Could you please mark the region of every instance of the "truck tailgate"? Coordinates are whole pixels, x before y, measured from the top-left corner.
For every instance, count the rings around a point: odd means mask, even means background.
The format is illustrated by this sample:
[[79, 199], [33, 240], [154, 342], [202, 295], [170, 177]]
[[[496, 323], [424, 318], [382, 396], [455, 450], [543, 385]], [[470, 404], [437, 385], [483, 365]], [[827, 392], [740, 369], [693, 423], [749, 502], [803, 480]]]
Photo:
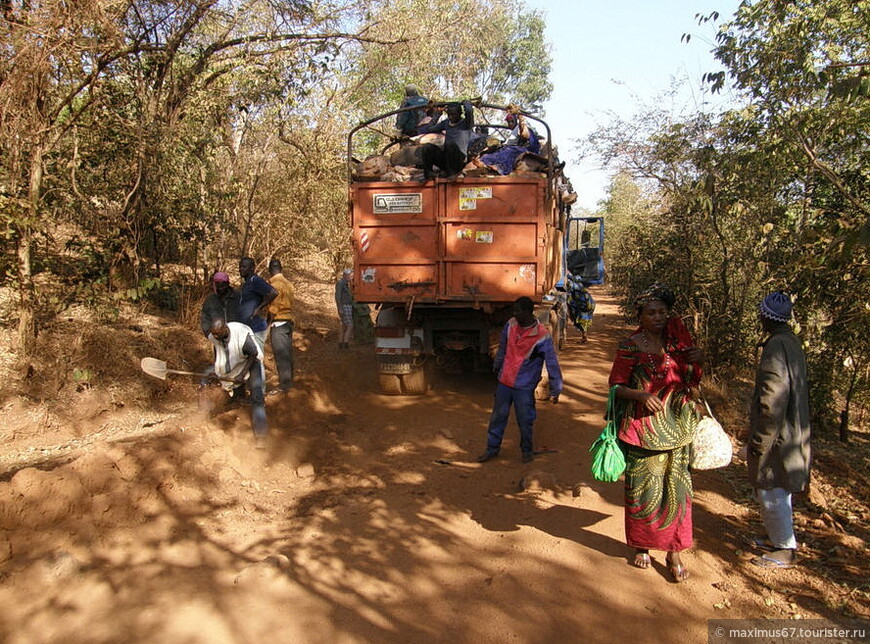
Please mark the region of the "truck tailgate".
[[558, 271], [558, 253], [551, 252], [557, 241], [553, 209], [546, 204], [546, 183], [540, 176], [513, 176], [470, 178], [453, 182], [431, 181], [424, 184], [380, 182], [352, 184], [350, 205], [356, 270], [355, 298], [362, 302], [464, 303], [509, 302], [524, 294], [537, 302], [550, 289]]

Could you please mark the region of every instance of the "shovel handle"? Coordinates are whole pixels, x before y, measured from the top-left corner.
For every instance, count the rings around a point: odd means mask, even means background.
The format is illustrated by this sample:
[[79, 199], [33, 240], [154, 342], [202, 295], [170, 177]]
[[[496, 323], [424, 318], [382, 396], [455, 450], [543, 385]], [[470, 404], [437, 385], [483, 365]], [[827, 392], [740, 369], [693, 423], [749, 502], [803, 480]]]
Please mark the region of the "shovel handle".
[[231, 382], [236, 382], [236, 380], [232, 378], [218, 376], [213, 373], [205, 373], [186, 371], [170, 369], [166, 369], [166, 373], [181, 375], [188, 375], [197, 376], [201, 378], [205, 378], [216, 379], [220, 381]]
[[171, 369], [165, 369], [165, 373], [169, 374], [188, 375], [204, 377], [210, 374], [197, 372], [179, 370]]

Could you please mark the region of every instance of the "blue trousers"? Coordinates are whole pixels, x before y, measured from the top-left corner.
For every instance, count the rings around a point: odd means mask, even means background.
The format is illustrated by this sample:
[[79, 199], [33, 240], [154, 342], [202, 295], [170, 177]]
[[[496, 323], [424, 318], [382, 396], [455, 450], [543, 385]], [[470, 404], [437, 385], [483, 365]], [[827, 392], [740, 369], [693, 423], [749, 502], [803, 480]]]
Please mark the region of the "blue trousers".
[[[263, 365], [261, 361], [256, 360], [251, 367], [247, 379], [247, 385], [250, 396], [252, 426], [255, 436], [268, 436], [268, 429], [265, 402], [265, 393], [264, 389], [265, 379], [265, 374]], [[232, 397], [235, 400], [244, 395], [244, 385], [240, 385], [233, 390]]]
[[487, 453], [498, 454], [509, 417], [511, 404], [513, 404], [520, 433], [520, 445], [522, 453], [531, 453], [533, 449], [533, 425], [536, 417], [535, 396], [535, 389], [516, 389], [499, 383], [494, 396], [494, 403], [488, 428]]

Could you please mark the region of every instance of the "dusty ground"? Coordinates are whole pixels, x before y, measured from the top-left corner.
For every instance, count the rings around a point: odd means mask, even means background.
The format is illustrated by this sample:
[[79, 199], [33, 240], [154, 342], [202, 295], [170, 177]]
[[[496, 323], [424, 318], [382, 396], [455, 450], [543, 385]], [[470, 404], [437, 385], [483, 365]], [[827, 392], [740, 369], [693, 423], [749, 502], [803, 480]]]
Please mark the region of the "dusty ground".
[[[540, 403], [535, 447], [555, 450], [521, 466], [515, 427], [510, 425], [501, 458], [480, 466], [473, 460], [482, 450], [494, 383], [488, 376], [436, 376], [426, 397], [384, 397], [375, 391], [373, 351], [369, 345], [338, 352], [334, 333], [321, 337], [330, 324], [329, 285], [300, 285], [296, 389], [285, 399], [268, 398], [272, 443], [267, 452], [253, 450], [247, 408], [224, 409], [219, 391], [199, 397], [192, 381], [150, 382], [141, 373], [107, 387], [98, 371], [72, 381], [36, 373], [30, 398], [6, 394], [0, 426], [5, 442], [0, 458], [0, 639], [5, 642], [159, 642], [163, 643], [324, 642], [703, 642], [709, 618], [868, 616], [866, 472], [853, 466], [851, 484], [834, 490], [824, 477], [816, 481], [817, 504], [804, 501], [798, 514], [805, 564], [797, 570], [767, 572], [750, 567], [742, 536], [758, 530], [740, 466], [696, 474], [695, 547], [685, 558], [693, 577], [681, 586], [671, 582], [658, 552], [652, 570], [634, 570], [622, 538], [621, 486], [591, 480], [587, 448], [601, 428], [606, 378], [617, 339], [626, 331], [614, 304], [602, 290], [589, 344], [570, 334], [562, 358], [567, 388], [558, 406]], [[149, 354], [168, 359], [175, 368], [195, 368], [207, 360], [206, 341], [192, 333], [180, 336], [159, 319], [116, 325], [114, 335], [130, 334], [126, 354], [94, 329], [81, 332], [75, 360], [57, 359], [63, 373], [94, 350], [102, 360], [136, 372], [136, 358]], [[835, 445], [820, 460], [820, 470], [841, 462]], [[723, 421], [733, 431], [742, 421], [722, 407]]]

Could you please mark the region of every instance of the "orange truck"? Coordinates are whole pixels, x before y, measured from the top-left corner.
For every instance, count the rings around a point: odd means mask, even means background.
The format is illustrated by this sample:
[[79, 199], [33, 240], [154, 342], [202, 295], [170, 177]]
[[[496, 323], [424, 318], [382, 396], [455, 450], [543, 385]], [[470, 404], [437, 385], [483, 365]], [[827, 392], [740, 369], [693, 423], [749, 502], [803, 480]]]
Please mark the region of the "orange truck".
[[[555, 336], [564, 330], [556, 310], [560, 305], [554, 289], [564, 268], [563, 237], [566, 216], [559, 184], [559, 170], [549, 149], [549, 127], [542, 121], [527, 114], [547, 132], [540, 158], [545, 162], [542, 172], [420, 181], [380, 181], [375, 177], [360, 179], [349, 162], [349, 216], [352, 229], [355, 301], [376, 306], [375, 341], [379, 387], [386, 394], [422, 394], [428, 390], [428, 370], [435, 366], [454, 371], [488, 368], [503, 324], [512, 316], [512, 304], [520, 295], [532, 298], [540, 319], [550, 324]], [[374, 125], [398, 114], [393, 111], [360, 124], [348, 136], [348, 159], [354, 159], [354, 135], [365, 135], [367, 149], [388, 152], [390, 143], [384, 149], [371, 146], [372, 133], [385, 129]], [[506, 110], [498, 106], [477, 104], [478, 109]]]

